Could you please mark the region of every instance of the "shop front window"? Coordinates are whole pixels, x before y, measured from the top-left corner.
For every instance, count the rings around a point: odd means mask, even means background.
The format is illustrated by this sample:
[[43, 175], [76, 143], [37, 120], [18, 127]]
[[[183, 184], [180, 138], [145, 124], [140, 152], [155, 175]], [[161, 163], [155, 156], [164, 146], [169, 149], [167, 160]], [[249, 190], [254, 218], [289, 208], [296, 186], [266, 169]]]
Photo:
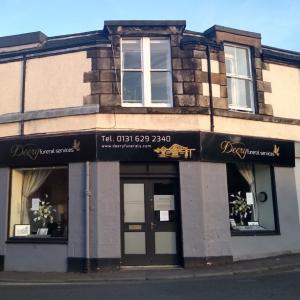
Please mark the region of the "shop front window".
[[13, 169], [11, 177], [11, 190], [10, 213], [9, 238], [67, 238], [68, 214], [68, 167], [52, 167], [50, 168], [35, 168]]
[[274, 213], [274, 202], [272, 188], [272, 171], [271, 166], [247, 164], [227, 164], [227, 172], [230, 224], [232, 232], [238, 232], [238, 233], [255, 231], [262, 232], [271, 231], [275, 232], [277, 228]]

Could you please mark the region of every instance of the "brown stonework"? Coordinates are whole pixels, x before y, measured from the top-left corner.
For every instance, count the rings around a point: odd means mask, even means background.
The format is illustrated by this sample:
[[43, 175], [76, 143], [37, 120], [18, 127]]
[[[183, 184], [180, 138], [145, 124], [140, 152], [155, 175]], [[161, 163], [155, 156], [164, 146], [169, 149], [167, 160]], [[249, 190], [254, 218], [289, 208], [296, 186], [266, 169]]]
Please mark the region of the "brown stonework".
[[101, 58], [97, 59], [97, 68], [100, 69], [112, 69], [113, 67], [113, 60], [110, 58]]
[[87, 51], [87, 58], [99, 58], [101, 57], [106, 58], [113, 57], [111, 48], [100, 48], [98, 49], [92, 49]]
[[220, 51], [218, 56], [219, 60], [218, 58], [219, 62], [220, 63], [225, 63], [225, 55], [224, 51]]
[[196, 95], [197, 104], [198, 106], [207, 107], [209, 106], [209, 98], [208, 96], [198, 95], [197, 97]]
[[181, 59], [177, 58], [176, 59], [172, 59], [172, 66], [173, 70], [179, 70], [177, 69], [181, 70], [182, 68], [182, 63]]
[[262, 69], [256, 69], [255, 73], [256, 72], [255, 76], [256, 74], [256, 79], [258, 80], [262, 80], [263, 78], [262, 73]]
[[257, 80], [256, 83], [257, 91], [260, 92], [266, 92], [271, 93], [272, 91], [271, 87], [271, 83], [269, 82], [268, 82]]
[[222, 74], [220, 73], [219, 77], [220, 75], [220, 85], [225, 86], [227, 86], [227, 79], [226, 74]]
[[179, 47], [173, 47], [171, 48], [172, 58], [192, 58], [193, 56], [193, 50], [183, 50]]
[[211, 73], [211, 83], [214, 84], [219, 84], [220, 86], [220, 74], [218, 73]]
[[220, 62], [219, 65], [219, 70], [220, 74], [226, 74], [226, 67], [225, 63]]
[[262, 65], [262, 69], [264, 70], [268, 70], [269, 72], [270, 68], [270, 64], [265, 62], [263, 62]]
[[265, 98], [264, 97], [264, 92], [257, 92], [257, 97], [258, 103], [264, 103]]
[[83, 104], [86, 105], [95, 104], [99, 104], [100, 100], [99, 94], [94, 94], [96, 95], [90, 95], [84, 96], [83, 100]]
[[183, 94], [183, 83], [181, 82], [179, 83], [173, 83], [173, 93], [176, 94]]
[[112, 82], [112, 93], [115, 94], [120, 94], [121, 92], [121, 86], [120, 82]]
[[211, 60], [215, 60], [218, 61], [219, 60], [218, 57], [218, 53], [214, 52], [210, 52], [210, 58]]
[[242, 44], [248, 46], [252, 46], [258, 48], [262, 47], [261, 46], [261, 40], [258, 38], [246, 36], [238, 35], [226, 32], [217, 31], [215, 35], [216, 41], [218, 42], [225, 41], [237, 44]]
[[273, 110], [272, 105], [268, 104], [261, 103], [260, 105], [259, 103], [259, 110], [260, 114], [269, 115], [271, 115], [272, 117], [273, 113]]
[[94, 82], [99, 81], [100, 77], [99, 75], [99, 71], [98, 70], [94, 70], [94, 71], [85, 72], [84, 75], [84, 79], [83, 79], [85, 83], [90, 82]]
[[175, 82], [190, 81], [194, 81], [194, 72], [189, 70], [186, 70], [182, 71], [173, 71], [173, 77]]
[[228, 102], [227, 98], [215, 98], [214, 96], [213, 101], [213, 107], [217, 109], [228, 109]]
[[195, 100], [195, 96], [193, 95], [175, 95], [175, 103], [179, 106], [195, 106], [196, 102]]
[[100, 96], [100, 106], [121, 106], [121, 99], [120, 95], [116, 94], [103, 94], [101, 95]]
[[194, 58], [205, 59], [207, 58], [206, 52], [205, 51], [197, 50], [193, 50], [193, 56]]
[[195, 82], [203, 82], [207, 83], [208, 81], [208, 73], [206, 72], [199, 71], [195, 71]]
[[188, 58], [190, 59], [184, 58], [186, 59], [182, 59], [182, 67], [183, 69], [192, 70], [201, 70], [201, 59], [193, 58]]
[[201, 83], [189, 82], [184, 82], [183, 85], [183, 90], [184, 94], [202, 94], [202, 85]]
[[112, 82], [116, 81], [116, 77], [115, 70], [101, 70], [100, 73], [100, 81], [108, 81]]
[[112, 83], [110, 82], [92, 82], [91, 85], [91, 93], [94, 94], [111, 94], [112, 92]]
[[228, 97], [227, 90], [227, 86], [220, 86], [220, 94], [221, 98], [227, 98]]
[[258, 69], [262, 69], [262, 62], [260, 58], [255, 58], [255, 68]]
[[175, 34], [177, 35], [171, 35], [171, 40], [170, 38], [171, 42], [171, 46], [177, 46], [179, 45], [182, 38], [181, 35]]

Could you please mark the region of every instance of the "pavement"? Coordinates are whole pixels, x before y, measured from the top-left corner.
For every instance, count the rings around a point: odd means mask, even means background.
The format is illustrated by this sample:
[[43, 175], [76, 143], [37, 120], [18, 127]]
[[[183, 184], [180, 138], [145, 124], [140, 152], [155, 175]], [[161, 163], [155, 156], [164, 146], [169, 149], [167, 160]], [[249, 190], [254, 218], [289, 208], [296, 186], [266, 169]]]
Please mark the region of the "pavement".
[[281, 256], [259, 259], [235, 262], [228, 264], [220, 265], [216, 265], [209, 263], [201, 267], [193, 269], [187, 269], [176, 267], [163, 268], [161, 267], [153, 267], [123, 268], [119, 270], [110, 271], [106, 270], [102, 270], [92, 273], [60, 273], [22, 272], [0, 272], [0, 285], [11, 284], [63, 284], [86, 283], [91, 283], [115, 281], [132, 281], [155, 280], [186, 279], [225, 276], [243, 275], [260, 273], [277, 272], [300, 271], [300, 254], [290, 254]]

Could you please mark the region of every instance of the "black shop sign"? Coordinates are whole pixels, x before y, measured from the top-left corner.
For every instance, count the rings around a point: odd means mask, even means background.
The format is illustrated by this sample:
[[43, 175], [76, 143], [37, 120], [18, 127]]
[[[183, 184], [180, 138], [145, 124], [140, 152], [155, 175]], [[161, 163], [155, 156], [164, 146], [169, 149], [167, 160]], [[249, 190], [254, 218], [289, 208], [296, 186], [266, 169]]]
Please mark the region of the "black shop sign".
[[295, 151], [293, 142], [279, 140], [255, 138], [242, 136], [207, 133], [201, 133], [200, 142], [201, 140], [201, 160], [207, 161], [226, 162], [243, 162], [273, 165], [291, 167], [295, 166]]
[[187, 161], [200, 159], [199, 153], [200, 147], [200, 132], [189, 132], [149, 131], [129, 132], [119, 131], [117, 132], [99, 132], [97, 138], [97, 154], [98, 160], [138, 161], [172, 161], [183, 160]]
[[87, 133], [85, 134], [63, 135], [51, 136], [47, 137], [23, 138], [8, 139], [0, 141], [0, 166], [26, 166], [60, 164], [65, 164], [71, 162], [91, 161], [96, 160], [96, 137], [95, 133]]

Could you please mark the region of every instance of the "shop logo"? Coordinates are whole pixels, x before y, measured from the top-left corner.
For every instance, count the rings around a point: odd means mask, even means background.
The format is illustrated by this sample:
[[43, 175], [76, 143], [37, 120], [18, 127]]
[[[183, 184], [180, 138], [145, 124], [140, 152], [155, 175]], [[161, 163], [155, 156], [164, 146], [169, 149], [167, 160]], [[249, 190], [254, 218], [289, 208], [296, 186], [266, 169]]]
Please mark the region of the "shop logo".
[[80, 142], [75, 139], [74, 139], [71, 147], [58, 148], [44, 149], [40, 148], [33, 144], [29, 144], [23, 145], [20, 144], [14, 145], [10, 148], [10, 153], [11, 157], [25, 157], [30, 159], [31, 160], [36, 160], [39, 156], [46, 155], [50, 156], [49, 155], [66, 153], [70, 153], [79, 152], [80, 150]]
[[154, 152], [158, 154], [158, 157], [163, 158], [179, 158], [183, 157], [187, 159], [192, 157], [192, 151], [194, 151], [197, 149], [192, 149], [178, 144], [174, 144], [168, 148], [164, 146], [154, 149]]
[[236, 142], [225, 140], [226, 141], [222, 141], [220, 145], [222, 155], [223, 154], [229, 154], [233, 156], [236, 156], [243, 160], [247, 155], [254, 156], [262, 156], [275, 157], [275, 156], [279, 157], [280, 155], [280, 147], [275, 144], [272, 151], [268, 151], [254, 150], [247, 148], [245, 144], [240, 142]]
[[280, 151], [279, 153], [280, 150], [279, 145], [278, 147], [275, 143], [273, 150], [274, 155], [279, 157], [280, 155]]
[[246, 148], [245, 144], [238, 142], [236, 142], [228, 141], [227, 140], [222, 142], [221, 143], [220, 147], [222, 151], [221, 153], [230, 154], [234, 155], [232, 156], [237, 156], [241, 159], [243, 159], [246, 157], [247, 153], [249, 150], [250, 149]]

